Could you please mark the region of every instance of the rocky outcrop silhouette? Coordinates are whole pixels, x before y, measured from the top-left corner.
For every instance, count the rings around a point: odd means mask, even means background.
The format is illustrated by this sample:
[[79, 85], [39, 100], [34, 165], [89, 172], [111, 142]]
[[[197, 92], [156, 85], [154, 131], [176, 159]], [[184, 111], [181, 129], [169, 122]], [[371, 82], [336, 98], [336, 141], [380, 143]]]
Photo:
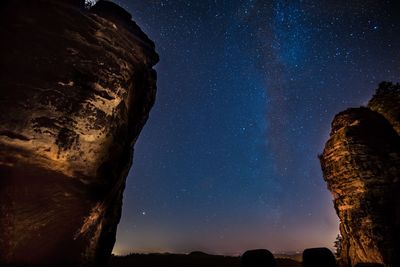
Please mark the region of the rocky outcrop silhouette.
[[276, 262], [274, 257], [272, 253], [268, 250], [264, 249], [257, 249], [253, 250], [249, 250], [244, 253], [241, 257], [241, 267], [274, 267], [276, 266]]
[[303, 251], [302, 259], [303, 259], [302, 263], [302, 267], [336, 267], [336, 261], [335, 257], [331, 251], [327, 248], [308, 248]]
[[340, 230], [342, 237], [341, 266], [354, 266], [359, 263], [379, 263], [389, 267], [400, 266], [400, 197], [400, 139], [399, 135], [400, 111], [400, 85], [383, 82], [379, 87], [367, 107], [353, 108], [348, 109], [336, 115], [332, 123], [332, 129], [330, 135], [320, 159], [324, 177], [333, 196], [335, 209], [340, 219]]
[[0, 71], [0, 229], [0, 265], [43, 266], [61, 264], [71, 266], [101, 266], [106, 264], [114, 244], [117, 225], [120, 219], [125, 180], [132, 162], [133, 145], [146, 121], [155, 99], [156, 87], [156, 74], [152, 67], [158, 60], [153, 43], [131, 19], [129, 13], [111, 2], [101, 1], [90, 9], [85, 9], [85, 1], [75, 0], [3, 0], [0, 4]]
[[396, 132], [400, 135], [400, 84], [393, 84], [389, 82], [382, 82], [377, 90], [375, 94], [368, 104], [368, 108], [379, 113], [383, 115], [386, 119], [393, 127]]

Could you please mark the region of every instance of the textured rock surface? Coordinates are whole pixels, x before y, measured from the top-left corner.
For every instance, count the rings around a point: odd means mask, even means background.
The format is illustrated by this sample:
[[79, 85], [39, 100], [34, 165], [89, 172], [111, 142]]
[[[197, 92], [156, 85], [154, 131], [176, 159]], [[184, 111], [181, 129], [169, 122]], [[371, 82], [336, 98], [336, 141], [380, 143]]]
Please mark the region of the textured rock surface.
[[0, 264], [36, 264], [40, 266], [46, 264], [63, 263], [69, 265], [104, 265], [110, 254], [115, 240], [116, 228], [120, 218], [123, 192], [128, 171], [131, 165], [133, 145], [147, 119], [155, 98], [155, 71], [151, 68], [158, 60], [154, 45], [131, 19], [130, 15], [121, 8], [110, 2], [99, 2], [90, 10], [84, 9], [84, 1], [76, 0], [53, 1], [49, 0], [2, 0], [0, 6], [0, 54], [0, 212]]
[[398, 133], [399, 119], [399, 86], [386, 83], [382, 83], [376, 94], [367, 107], [349, 109], [336, 115], [332, 123], [332, 129], [330, 137], [320, 158], [324, 177], [334, 198], [334, 205], [341, 222], [340, 231], [343, 238], [341, 260], [343, 266], [353, 266], [358, 263], [382, 263], [389, 267], [400, 266], [400, 162], [400, 138]]

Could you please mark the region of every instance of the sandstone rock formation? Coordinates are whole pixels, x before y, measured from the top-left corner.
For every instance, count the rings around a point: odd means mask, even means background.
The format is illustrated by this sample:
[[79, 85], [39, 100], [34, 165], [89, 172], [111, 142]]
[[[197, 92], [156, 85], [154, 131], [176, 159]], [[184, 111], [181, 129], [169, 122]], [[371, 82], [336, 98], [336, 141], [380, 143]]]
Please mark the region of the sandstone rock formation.
[[343, 238], [341, 258], [342, 266], [354, 266], [358, 263], [380, 263], [388, 267], [400, 266], [400, 143], [399, 130], [400, 86], [389, 83], [381, 83], [379, 88], [367, 107], [351, 108], [336, 115], [332, 123], [332, 131], [320, 159], [324, 177], [333, 196], [335, 209], [340, 219], [340, 231]]
[[0, 265], [30, 265], [61, 264], [75, 266], [105, 265], [114, 244], [117, 225], [121, 214], [122, 197], [126, 178], [132, 162], [133, 145], [147, 119], [155, 98], [156, 86], [156, 74], [152, 67], [158, 60], [154, 45], [133, 21], [127, 12], [111, 2], [101, 1], [89, 10], [85, 8], [83, 0], [2, 0], [0, 4], [0, 156]]

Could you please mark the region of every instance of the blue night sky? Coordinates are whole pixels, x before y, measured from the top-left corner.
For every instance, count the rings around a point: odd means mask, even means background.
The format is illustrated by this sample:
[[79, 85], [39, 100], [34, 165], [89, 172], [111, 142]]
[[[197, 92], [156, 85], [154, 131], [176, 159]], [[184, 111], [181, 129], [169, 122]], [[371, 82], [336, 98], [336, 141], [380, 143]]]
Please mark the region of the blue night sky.
[[322, 152], [324, 143], [328, 137], [332, 117], [341, 110], [366, 104], [381, 80], [399, 82], [400, 69], [400, 7], [389, 1], [309, 1], [205, 0], [200, 1], [160, 0], [121, 0], [116, 2], [132, 13], [134, 19], [155, 43], [161, 60], [156, 67], [158, 74], [158, 91], [156, 103], [136, 145], [133, 166], [127, 180], [122, 217], [119, 227], [114, 253], [143, 252], [189, 252], [195, 250], [221, 254], [239, 254], [248, 249], [266, 248], [272, 251], [294, 251], [316, 246], [332, 247], [338, 231], [338, 222], [329, 192], [323, 179], [317, 155]]

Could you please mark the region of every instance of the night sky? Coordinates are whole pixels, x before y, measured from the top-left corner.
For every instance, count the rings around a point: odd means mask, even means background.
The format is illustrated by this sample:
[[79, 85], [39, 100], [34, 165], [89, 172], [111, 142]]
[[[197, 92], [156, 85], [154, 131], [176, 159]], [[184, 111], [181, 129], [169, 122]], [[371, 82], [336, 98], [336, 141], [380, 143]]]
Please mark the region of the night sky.
[[134, 19], [155, 43], [161, 60], [156, 67], [158, 74], [158, 90], [156, 103], [136, 145], [133, 166], [127, 180], [122, 216], [114, 252], [121, 255], [130, 252], [189, 252], [195, 250], [221, 254], [239, 254], [248, 249], [265, 248], [275, 252], [302, 250], [307, 247], [321, 246], [332, 247], [338, 231], [338, 220], [334, 210], [331, 196], [323, 180], [318, 158], [328, 137], [333, 116], [343, 109], [365, 105], [381, 80], [398, 82], [400, 71], [400, 7], [389, 1], [311, 1], [203, 0], [199, 1], [127, 0], [116, 2], [132, 13]]

